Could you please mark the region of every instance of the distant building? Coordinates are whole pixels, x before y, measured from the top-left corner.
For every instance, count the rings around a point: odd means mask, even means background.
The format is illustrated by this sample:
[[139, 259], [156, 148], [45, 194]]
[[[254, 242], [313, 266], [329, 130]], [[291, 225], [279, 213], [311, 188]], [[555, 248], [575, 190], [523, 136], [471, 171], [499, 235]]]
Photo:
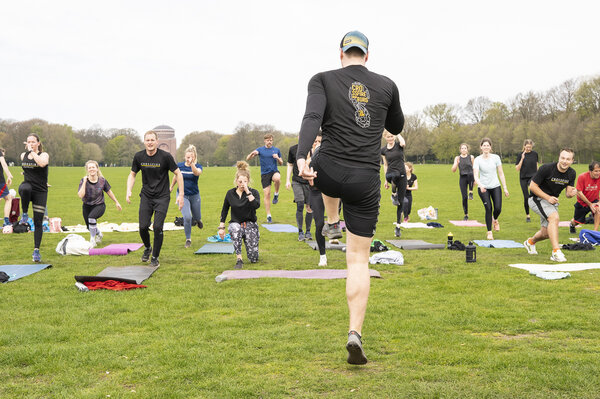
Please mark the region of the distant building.
[[157, 133], [159, 145], [158, 148], [159, 148], [170, 153], [177, 162], [176, 153], [176, 144], [175, 131], [172, 127], [165, 125], [160, 125], [151, 130]]

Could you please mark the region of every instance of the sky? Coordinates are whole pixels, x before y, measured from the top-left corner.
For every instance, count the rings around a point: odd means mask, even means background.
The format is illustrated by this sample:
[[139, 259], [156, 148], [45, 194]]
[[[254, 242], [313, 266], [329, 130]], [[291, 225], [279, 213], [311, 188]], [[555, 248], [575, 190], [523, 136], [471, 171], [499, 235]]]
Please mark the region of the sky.
[[34, 117], [83, 129], [98, 126], [105, 128], [132, 128], [142, 133], [162, 123], [174, 128], [179, 143], [189, 132], [211, 130], [225, 134], [233, 133], [240, 123], [268, 124], [284, 132], [298, 133], [304, 111], [308, 81], [315, 73], [340, 67], [339, 44], [344, 33], [360, 29], [370, 40], [368, 69], [392, 78], [399, 88], [402, 107], [406, 115], [422, 111], [426, 106], [444, 103], [465, 106], [469, 99], [482, 96], [504, 103], [520, 93], [545, 91], [569, 79], [600, 76], [600, 55], [597, 30], [600, 1], [592, 0], [563, 2], [554, 0], [450, 1], [281, 1], [104, 0], [100, 2], [61, 0], [0, 0], [0, 119], [26, 120]]

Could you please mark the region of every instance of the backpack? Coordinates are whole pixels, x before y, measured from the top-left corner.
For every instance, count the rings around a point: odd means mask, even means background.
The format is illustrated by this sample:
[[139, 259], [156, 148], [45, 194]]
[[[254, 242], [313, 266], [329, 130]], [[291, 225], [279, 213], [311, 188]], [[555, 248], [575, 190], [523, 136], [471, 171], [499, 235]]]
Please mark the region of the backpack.
[[59, 242], [56, 248], [56, 252], [62, 255], [89, 255], [89, 249], [93, 246], [90, 242], [83, 237], [76, 234], [69, 234], [63, 239]]
[[18, 222], [14, 222], [13, 225], [13, 233], [26, 233], [32, 230], [29, 224], [27, 223], [21, 224], [23, 223]]
[[584, 229], [582, 229], [579, 235], [580, 243], [588, 243], [592, 245], [600, 245], [600, 232], [592, 230]]
[[20, 212], [20, 198], [13, 198], [11, 203], [11, 207], [9, 215], [9, 221], [10, 223], [14, 223], [18, 221], [19, 220]]

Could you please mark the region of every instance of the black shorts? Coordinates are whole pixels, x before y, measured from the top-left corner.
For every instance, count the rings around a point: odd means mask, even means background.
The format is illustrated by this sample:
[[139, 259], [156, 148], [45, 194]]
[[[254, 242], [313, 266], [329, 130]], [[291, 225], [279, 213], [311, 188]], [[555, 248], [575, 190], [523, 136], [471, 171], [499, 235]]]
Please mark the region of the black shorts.
[[270, 186], [272, 182], [272, 178], [275, 174], [279, 174], [279, 171], [276, 171], [261, 175], [261, 181], [263, 189]]
[[[587, 214], [591, 212], [591, 210], [589, 207], [581, 205], [579, 202], [575, 202], [574, 207], [575, 209], [573, 218], [577, 223], [584, 224], [586, 219]], [[598, 200], [597, 200], [592, 203], [598, 203]]]
[[325, 195], [336, 198], [340, 198], [343, 204], [343, 211], [346, 228], [353, 234], [364, 237], [374, 237], [379, 212], [380, 194], [380, 172], [370, 169], [346, 167], [338, 164], [327, 156], [323, 156], [317, 151], [313, 157], [311, 165], [317, 173], [314, 183]]

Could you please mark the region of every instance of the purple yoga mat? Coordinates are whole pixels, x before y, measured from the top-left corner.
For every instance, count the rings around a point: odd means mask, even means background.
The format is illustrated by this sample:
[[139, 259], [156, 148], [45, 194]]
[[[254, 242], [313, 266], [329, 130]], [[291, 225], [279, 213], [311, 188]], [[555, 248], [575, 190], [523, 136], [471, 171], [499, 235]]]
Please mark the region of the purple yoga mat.
[[[227, 280], [240, 279], [248, 279], [268, 277], [273, 278], [311, 279], [343, 279], [347, 277], [347, 269], [314, 269], [312, 270], [226, 270], [215, 279], [219, 282]], [[370, 276], [373, 277], [381, 278], [380, 274], [377, 270], [369, 269]]]
[[130, 252], [135, 251], [144, 245], [140, 243], [126, 243], [124, 244], [111, 244], [103, 248], [93, 248], [89, 250], [89, 255], [126, 255]]
[[486, 225], [479, 222], [475, 220], [466, 220], [468, 221], [460, 220], [449, 220], [449, 222], [453, 224], [453, 225], [465, 227], [485, 227]]

